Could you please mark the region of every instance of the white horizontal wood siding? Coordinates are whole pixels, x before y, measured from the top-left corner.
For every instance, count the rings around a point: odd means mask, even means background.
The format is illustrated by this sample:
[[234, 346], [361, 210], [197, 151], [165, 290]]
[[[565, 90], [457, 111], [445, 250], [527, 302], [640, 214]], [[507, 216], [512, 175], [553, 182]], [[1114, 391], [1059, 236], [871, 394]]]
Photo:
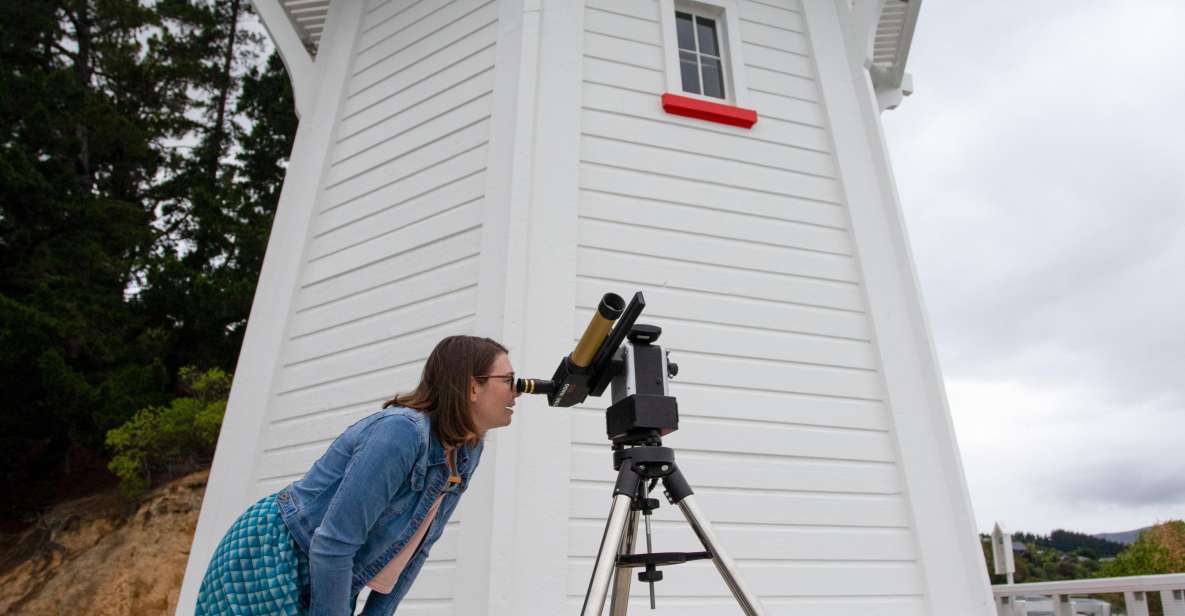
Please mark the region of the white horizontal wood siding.
[[[658, 0], [586, 0], [584, 25], [576, 300], [571, 336], [578, 337], [602, 293], [644, 291], [649, 305], [641, 320], [664, 327], [661, 341], [681, 368], [672, 392], [680, 399], [680, 430], [667, 438], [721, 541], [772, 614], [924, 614], [923, 580], [865, 295], [806, 28], [797, 1], [740, 0], [738, 7], [749, 99], [761, 119], [749, 130], [665, 114], [658, 100], [665, 87]], [[603, 399], [574, 411], [570, 439], [568, 609], [576, 610], [583, 598], [608, 508], [614, 476], [604, 430]], [[710, 562], [669, 567], [659, 588], [658, 615], [741, 613]], [[664, 503], [655, 516], [655, 551], [694, 550], [699, 545], [676, 509]], [[633, 583], [633, 609], [648, 609], [645, 585]]]
[[[470, 0], [442, 3], [425, 0], [370, 1], [363, 13], [361, 31], [350, 43], [354, 49], [303, 256], [267, 414], [252, 470], [255, 496], [270, 493], [302, 475], [344, 428], [375, 410], [395, 392], [414, 388], [428, 353], [443, 336], [473, 332], [476, 319], [481, 238], [493, 96], [497, 8], [496, 1]], [[462, 507], [450, 522], [399, 613], [444, 615], [453, 613], [459, 530], [466, 516]]]

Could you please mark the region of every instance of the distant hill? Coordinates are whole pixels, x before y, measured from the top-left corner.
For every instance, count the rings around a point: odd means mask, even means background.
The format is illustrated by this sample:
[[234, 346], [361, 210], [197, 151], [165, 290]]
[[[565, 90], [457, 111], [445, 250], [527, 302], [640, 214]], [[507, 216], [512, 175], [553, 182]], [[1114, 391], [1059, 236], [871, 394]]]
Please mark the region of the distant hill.
[[1117, 555], [1125, 548], [1126, 544], [1096, 536], [1062, 529], [1056, 529], [1047, 536], [1023, 532], [1013, 533], [1013, 542], [1023, 544], [1032, 544], [1044, 548], [1052, 548], [1068, 554], [1076, 552], [1093, 558], [1112, 557]]
[[1152, 527], [1146, 527], [1130, 531], [1111, 533], [1097, 533], [1091, 536], [1101, 539], [1122, 544], [1129, 545], [1136, 541], [1140, 532], [1150, 529]]

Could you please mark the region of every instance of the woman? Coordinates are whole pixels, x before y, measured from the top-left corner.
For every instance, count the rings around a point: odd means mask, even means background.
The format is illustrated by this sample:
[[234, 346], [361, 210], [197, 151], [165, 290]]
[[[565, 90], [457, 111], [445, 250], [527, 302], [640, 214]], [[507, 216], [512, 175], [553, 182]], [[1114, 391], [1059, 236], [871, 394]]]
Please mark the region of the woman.
[[373, 589], [363, 613], [367, 615], [391, 615], [415, 578], [457, 504], [479, 460], [487, 431], [510, 424], [515, 401], [514, 374], [506, 347], [485, 337], [451, 336], [438, 343], [427, 360], [420, 383], [412, 393], [394, 396], [381, 410], [356, 423], [342, 433], [303, 478], [255, 504], [237, 520], [217, 547], [199, 591], [197, 614], [307, 614], [321, 616], [353, 614], [358, 594], [366, 585]]

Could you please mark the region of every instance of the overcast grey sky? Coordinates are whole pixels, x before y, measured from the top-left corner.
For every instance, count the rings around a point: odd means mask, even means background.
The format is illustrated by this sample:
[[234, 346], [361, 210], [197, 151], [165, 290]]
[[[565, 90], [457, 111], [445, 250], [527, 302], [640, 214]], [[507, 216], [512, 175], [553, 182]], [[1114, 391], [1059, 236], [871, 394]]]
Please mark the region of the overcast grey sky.
[[1087, 532], [1122, 531], [1185, 516], [1185, 40], [1185, 3], [1171, 0], [925, 2], [907, 64], [917, 91], [898, 108], [882, 115], [923, 292], [943, 370], [978, 527], [986, 532], [996, 520], [1015, 530], [1046, 532], [1057, 527]]

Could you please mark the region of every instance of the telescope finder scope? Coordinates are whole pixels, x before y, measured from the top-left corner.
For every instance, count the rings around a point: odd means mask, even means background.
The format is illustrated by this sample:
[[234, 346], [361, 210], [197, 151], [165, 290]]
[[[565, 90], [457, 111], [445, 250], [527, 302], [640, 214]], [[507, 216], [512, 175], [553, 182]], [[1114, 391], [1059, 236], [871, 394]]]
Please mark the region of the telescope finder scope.
[[588, 325], [570, 357], [573, 364], [579, 368], [587, 368], [606, 338], [613, 324], [621, 315], [625, 308], [625, 303], [622, 297], [613, 293], [606, 293], [602, 298]]

